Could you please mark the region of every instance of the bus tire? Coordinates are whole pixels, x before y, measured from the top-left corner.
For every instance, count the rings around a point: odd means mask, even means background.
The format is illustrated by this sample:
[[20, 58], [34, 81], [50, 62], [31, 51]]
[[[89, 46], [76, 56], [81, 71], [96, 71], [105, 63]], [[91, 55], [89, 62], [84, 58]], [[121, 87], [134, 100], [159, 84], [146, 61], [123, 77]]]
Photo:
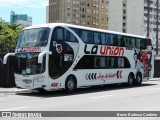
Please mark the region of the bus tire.
[[137, 86], [141, 85], [142, 81], [142, 75], [139, 71], [136, 76], [135, 83], [136, 87]]
[[76, 90], [77, 86], [77, 81], [75, 77], [76, 76], [71, 75], [67, 77], [65, 84], [65, 91], [68, 93], [72, 93]]
[[128, 86], [130, 86], [130, 87], [134, 85], [134, 74], [130, 73], [128, 77]]

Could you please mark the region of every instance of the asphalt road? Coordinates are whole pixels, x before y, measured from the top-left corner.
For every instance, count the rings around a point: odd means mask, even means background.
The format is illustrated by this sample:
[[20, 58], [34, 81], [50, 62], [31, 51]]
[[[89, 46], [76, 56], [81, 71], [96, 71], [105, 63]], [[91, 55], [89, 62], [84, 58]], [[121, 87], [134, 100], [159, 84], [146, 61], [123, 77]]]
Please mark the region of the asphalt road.
[[[157, 79], [142, 83], [143, 84], [139, 87], [133, 87], [131, 88], [126, 85], [113, 85], [99, 86], [87, 88], [79, 89], [73, 94], [67, 94], [63, 91], [56, 91], [44, 93], [32, 92], [31, 94], [30, 92], [13, 94], [14, 93], [0, 93], [0, 111], [160, 111], [160, 80]], [[159, 119], [157, 118], [153, 118], [157, 120]], [[143, 119], [147, 119], [149, 118], [145, 118]], [[95, 117], [93, 120], [96, 119]]]

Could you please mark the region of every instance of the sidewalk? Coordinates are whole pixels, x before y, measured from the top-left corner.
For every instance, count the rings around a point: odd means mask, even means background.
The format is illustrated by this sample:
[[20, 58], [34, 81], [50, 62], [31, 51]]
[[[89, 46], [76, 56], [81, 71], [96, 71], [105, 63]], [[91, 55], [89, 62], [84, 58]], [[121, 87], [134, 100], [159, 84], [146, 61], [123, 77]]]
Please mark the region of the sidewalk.
[[14, 93], [21, 92], [25, 92], [30, 91], [28, 89], [24, 89], [14, 88], [4, 88], [0, 87], [0, 93]]

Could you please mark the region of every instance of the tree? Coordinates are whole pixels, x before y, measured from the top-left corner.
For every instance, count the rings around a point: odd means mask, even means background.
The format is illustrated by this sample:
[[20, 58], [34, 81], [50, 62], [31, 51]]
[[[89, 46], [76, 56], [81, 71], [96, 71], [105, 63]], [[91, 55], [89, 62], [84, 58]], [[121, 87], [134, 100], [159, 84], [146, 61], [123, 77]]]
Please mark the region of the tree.
[[21, 31], [22, 31], [23, 28], [19, 26], [21, 25], [15, 24], [11, 25], [3, 23], [0, 23], [0, 52], [1, 52], [5, 53], [10, 51], [14, 49], [15, 49], [17, 42], [19, 36]]

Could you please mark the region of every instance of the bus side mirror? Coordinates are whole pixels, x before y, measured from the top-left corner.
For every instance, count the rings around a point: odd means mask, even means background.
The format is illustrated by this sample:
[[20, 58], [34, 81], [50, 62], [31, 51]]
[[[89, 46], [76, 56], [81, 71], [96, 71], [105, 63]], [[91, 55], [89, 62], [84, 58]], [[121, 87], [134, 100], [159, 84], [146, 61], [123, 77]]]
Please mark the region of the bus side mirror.
[[15, 53], [9, 53], [5, 55], [3, 59], [3, 64], [6, 64], [7, 62], [8, 57], [11, 56], [15, 56]]
[[38, 63], [42, 63], [43, 57], [43, 56], [47, 54], [50, 55], [53, 53], [49, 51], [45, 51], [41, 53], [38, 55]]

